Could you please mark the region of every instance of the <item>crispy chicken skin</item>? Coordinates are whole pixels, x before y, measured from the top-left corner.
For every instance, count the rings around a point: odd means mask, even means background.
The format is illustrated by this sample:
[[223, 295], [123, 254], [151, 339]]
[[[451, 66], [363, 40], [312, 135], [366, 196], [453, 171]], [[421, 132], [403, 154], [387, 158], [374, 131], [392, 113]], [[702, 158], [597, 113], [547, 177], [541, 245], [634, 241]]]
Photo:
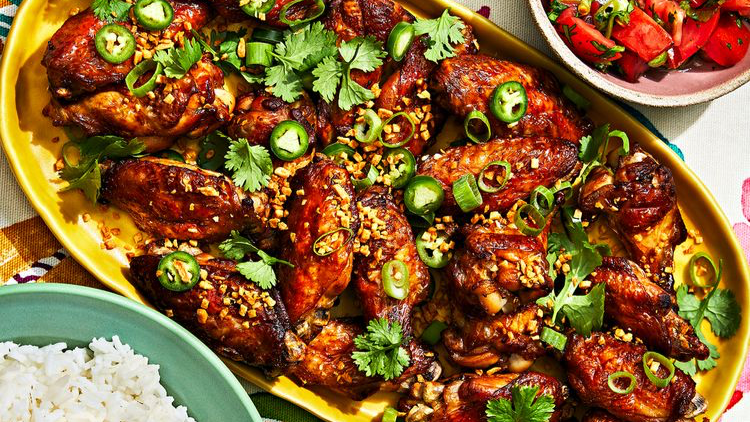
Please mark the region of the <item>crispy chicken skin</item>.
[[[263, 368], [271, 375], [277, 375], [291, 364], [300, 360], [305, 346], [293, 333], [284, 306], [276, 289], [264, 291], [238, 273], [232, 261], [213, 258], [205, 254], [196, 256], [202, 270], [206, 270], [206, 278], [192, 289], [185, 292], [173, 292], [162, 287], [157, 276], [157, 267], [162, 255], [148, 255], [134, 257], [131, 263], [131, 277], [138, 288], [162, 311], [172, 313], [175, 320], [188, 328], [222, 356]], [[240, 309], [243, 304], [248, 310], [243, 314]], [[203, 307], [204, 300], [208, 302], [208, 307]], [[237, 293], [239, 297], [234, 299], [233, 293]], [[225, 305], [227, 298], [232, 304]]]
[[[465, 54], [444, 60], [433, 75], [431, 81], [431, 87], [437, 94], [437, 102], [463, 120], [471, 111], [478, 110], [488, 116], [494, 136], [505, 137], [541, 136], [562, 138], [575, 143], [582, 137], [590, 133], [593, 127], [591, 122], [579, 112], [573, 104], [562, 96], [557, 82], [553, 75], [547, 71], [526, 65], [497, 59], [483, 55], [469, 55]], [[497, 86], [510, 81], [518, 81], [525, 87], [528, 98], [528, 107], [525, 116], [511, 127], [507, 124], [495, 118], [489, 109], [490, 98]]]
[[[355, 235], [359, 227], [359, 217], [356, 211], [356, 197], [347, 171], [319, 153], [311, 164], [299, 171], [291, 180], [292, 194], [285, 207], [289, 214], [287, 221], [288, 229], [281, 234], [280, 258], [292, 263], [295, 267], [282, 266], [277, 272], [282, 296], [292, 322], [300, 335], [306, 340], [314, 336], [316, 330], [327, 322], [327, 312], [336, 298], [347, 286], [351, 278], [353, 263], [353, 237], [339, 228], [348, 227]], [[313, 251], [314, 245], [319, 238], [318, 248], [326, 256], [320, 256]], [[323, 235], [336, 231], [320, 239]]]
[[155, 97], [146, 96], [139, 98], [132, 95], [124, 84], [113, 85], [108, 88], [81, 98], [71, 103], [64, 103], [53, 99], [44, 110], [44, 115], [51, 118], [55, 126], [79, 126], [88, 136], [101, 135], [117, 135], [128, 139], [137, 137], [146, 144], [147, 151], [152, 152], [169, 147], [176, 138], [181, 136], [198, 137], [206, 134], [229, 120], [230, 108], [234, 100], [233, 96], [223, 89], [224, 79], [222, 71], [212, 63], [208, 56], [204, 56], [181, 80], [167, 79], [167, 84], [158, 84], [154, 91]]
[[[585, 338], [576, 334], [569, 336], [563, 359], [567, 369], [568, 381], [579, 398], [585, 405], [599, 407], [619, 418], [633, 422], [671, 422], [700, 413], [705, 405], [704, 399], [696, 393], [694, 380], [677, 368], [674, 377], [667, 387], [659, 388], [649, 381], [644, 372], [642, 358], [647, 349], [642, 345], [620, 341], [607, 334], [593, 333], [591, 337]], [[618, 371], [626, 371], [634, 375], [636, 380], [635, 388], [632, 393], [623, 395], [613, 392], [608, 385], [608, 376]], [[662, 367], [656, 372], [659, 377], [667, 376], [666, 369]]]
[[441, 214], [456, 214], [461, 212], [452, 193], [452, 183], [465, 174], [471, 174], [476, 177], [487, 164], [499, 160], [507, 161], [512, 167], [512, 176], [502, 189], [494, 193], [483, 193], [482, 210], [497, 211], [507, 211], [519, 200], [527, 198], [536, 186], [543, 185], [548, 188], [554, 186], [557, 181], [570, 179], [578, 169], [578, 148], [572, 143], [563, 139], [549, 138], [516, 138], [512, 139], [498, 139], [482, 144], [474, 144], [450, 148], [433, 155], [423, 157], [418, 166], [418, 174], [434, 177], [440, 182], [445, 192], [445, 199], [441, 208]]
[[634, 263], [624, 258], [603, 257], [603, 264], [588, 278], [595, 284], [606, 283], [605, 314], [623, 328], [629, 329], [649, 347], [673, 358], [684, 361], [694, 358], [703, 359], [709, 357], [709, 350], [697, 337], [692, 326], [675, 312], [676, 305], [672, 295], [647, 278], [643, 270]]
[[480, 375], [468, 373], [462, 374], [442, 382], [419, 382], [410, 389], [410, 396], [400, 400], [399, 410], [407, 413], [406, 422], [482, 422], [487, 420], [485, 412], [488, 401], [500, 399], [511, 400], [512, 387], [539, 387], [537, 396], [548, 395], [554, 399], [555, 410], [548, 421], [559, 422], [561, 415], [561, 407], [567, 396], [566, 388], [556, 379], [541, 373], [530, 371], [518, 374]]
[[600, 409], [594, 409], [587, 411], [583, 418], [581, 422], [626, 422]]
[[231, 231], [247, 229], [253, 234], [262, 231], [268, 212], [268, 196], [262, 192], [249, 193], [236, 186], [224, 175], [175, 161], [151, 157], [106, 163], [102, 178], [101, 197], [129, 213], [139, 229], [158, 236], [173, 239], [220, 241], [228, 237]]
[[[396, 203], [386, 187], [378, 185], [359, 193], [357, 207], [360, 214], [361, 230], [379, 234], [364, 240], [360, 234], [361, 247], [365, 247], [370, 252], [366, 255], [360, 252], [355, 257], [353, 280], [366, 320], [383, 317], [392, 322], [399, 322], [406, 336], [411, 334], [411, 312], [414, 306], [426, 299], [430, 282], [430, 277], [427, 266], [421, 260], [417, 252], [413, 232], [403, 212]], [[393, 299], [385, 293], [381, 272], [383, 264], [395, 259], [399, 260], [408, 266], [409, 284], [408, 296], [403, 300]]]
[[[50, 39], [42, 61], [47, 70], [51, 93], [56, 98], [67, 100], [82, 94], [94, 92], [106, 86], [123, 82], [125, 77], [134, 66], [132, 58], [118, 65], [106, 62], [96, 50], [94, 38], [97, 31], [107, 23], [97, 18], [89, 8], [67, 19]], [[184, 1], [169, 1], [174, 9], [174, 21], [159, 35], [164, 38], [171, 38], [174, 34], [185, 31], [184, 25], [188, 24], [194, 29], [200, 29], [211, 19], [212, 15], [209, 5], [199, 0], [186, 0]], [[133, 25], [131, 31], [137, 28]]]
[[510, 313], [492, 316], [459, 318], [458, 327], [453, 327], [443, 332], [443, 343], [448, 351], [452, 361], [461, 366], [472, 368], [487, 368], [493, 366], [499, 366], [514, 372], [521, 372], [527, 369], [535, 359], [545, 354], [544, 347], [538, 338], [542, 325], [542, 312], [536, 304], [528, 304]]
[[675, 247], [686, 239], [687, 231], [678, 207], [674, 180], [669, 169], [659, 163], [637, 145], [633, 145], [629, 155], [620, 158], [617, 170], [613, 176], [605, 169], [600, 167], [593, 170], [589, 175], [587, 181], [580, 191], [579, 204], [584, 212], [606, 212], [610, 226], [620, 235], [633, 260], [643, 268], [649, 278], [658, 283], [668, 292], [672, 293], [674, 264], [673, 257]]
[[290, 104], [280, 98], [274, 97], [263, 90], [259, 90], [238, 97], [234, 115], [227, 128], [228, 134], [234, 138], [246, 138], [251, 145], [268, 145], [271, 133], [276, 126], [282, 122], [292, 120], [301, 124], [306, 130], [310, 139], [310, 144], [314, 146], [315, 134], [315, 128], [317, 124], [316, 111], [311, 99], [307, 94], [297, 101]]

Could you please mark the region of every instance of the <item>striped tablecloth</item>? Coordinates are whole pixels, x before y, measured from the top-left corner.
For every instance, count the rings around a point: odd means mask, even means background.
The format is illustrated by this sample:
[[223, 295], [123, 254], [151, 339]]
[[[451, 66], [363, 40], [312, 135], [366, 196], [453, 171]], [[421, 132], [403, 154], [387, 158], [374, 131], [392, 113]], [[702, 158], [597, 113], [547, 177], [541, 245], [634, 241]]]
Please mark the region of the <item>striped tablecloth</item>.
[[[637, 107], [629, 109], [657, 134], [672, 141], [671, 146], [683, 156], [686, 162], [706, 184], [716, 197], [731, 221], [750, 261], [750, 133], [750, 84], [712, 103], [678, 109], [661, 109]], [[1, 159], [0, 167], [0, 283], [47, 282], [72, 283], [101, 288], [105, 288], [69, 256], [29, 205], [18, 186], [6, 161]], [[460, 0], [528, 43], [551, 55], [532, 22], [525, 0]], [[243, 381], [260, 412], [266, 418], [291, 422], [316, 421], [315, 417], [291, 404], [265, 393]], [[723, 418], [723, 422], [750, 422], [750, 394], [743, 395], [750, 390], [750, 366], [746, 366], [731, 407]], [[0, 49], [7, 35], [15, 12], [21, 0], [0, 0]]]

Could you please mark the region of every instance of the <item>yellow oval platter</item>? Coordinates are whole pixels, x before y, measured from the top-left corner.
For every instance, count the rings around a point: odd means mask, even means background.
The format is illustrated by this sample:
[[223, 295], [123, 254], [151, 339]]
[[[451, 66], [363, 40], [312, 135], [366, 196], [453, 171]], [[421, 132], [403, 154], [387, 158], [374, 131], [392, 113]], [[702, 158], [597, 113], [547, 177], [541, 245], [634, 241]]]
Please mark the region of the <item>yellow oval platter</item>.
[[[127, 215], [118, 213], [116, 209], [91, 205], [79, 192], [58, 193], [61, 183], [54, 168], [66, 135], [40, 113], [50, 98], [47, 88], [46, 72], [41, 63], [47, 41], [69, 15], [71, 9], [88, 7], [91, 0], [24, 0], [13, 24], [0, 68], [0, 106], [4, 113], [0, 123], [0, 135], [6, 155], [20, 185], [35, 208], [58, 239], [83, 266], [112, 290], [139, 302], [147, 303], [126, 278], [127, 261], [125, 245], [134, 245], [133, 238], [138, 232]], [[686, 246], [692, 251], [707, 250], [715, 257], [724, 259], [725, 269], [722, 284], [734, 292], [745, 314], [750, 311], [750, 270], [728, 221], [711, 194], [690, 169], [663, 143], [631, 116], [541, 53], [464, 7], [447, 0], [402, 0], [403, 4], [418, 16], [438, 16], [446, 7], [473, 26], [485, 53], [546, 68], [591, 101], [590, 117], [599, 124], [609, 122], [613, 127], [624, 131], [672, 171], [677, 185], [679, 205], [689, 228], [698, 230], [706, 241], [695, 246], [690, 239], [676, 250], [677, 282], [686, 279]], [[237, 374], [259, 386], [304, 408], [326, 420], [341, 422], [371, 421], [377, 419], [387, 405], [394, 403], [398, 396], [392, 393], [380, 393], [362, 402], [356, 402], [325, 390], [301, 388], [286, 377], [268, 380], [258, 371], [245, 365], [227, 361], [227, 365]], [[721, 354], [717, 368], [698, 377], [698, 391], [709, 400], [709, 408], [705, 416], [715, 422], [729, 401], [742, 370], [750, 336], [749, 319], [744, 317], [737, 335], [727, 341], [720, 341], [712, 337], [708, 328], [703, 330], [718, 347]], [[121, 229], [116, 238], [117, 247], [110, 250], [104, 249], [99, 222]], [[83, 221], [83, 213], [90, 214], [90, 221]]]

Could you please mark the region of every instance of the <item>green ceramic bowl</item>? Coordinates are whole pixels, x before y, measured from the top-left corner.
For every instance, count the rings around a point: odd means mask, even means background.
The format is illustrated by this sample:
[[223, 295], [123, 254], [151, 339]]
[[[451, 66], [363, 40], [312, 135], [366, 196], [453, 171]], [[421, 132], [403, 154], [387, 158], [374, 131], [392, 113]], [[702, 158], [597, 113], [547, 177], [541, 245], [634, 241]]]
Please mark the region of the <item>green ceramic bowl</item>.
[[41, 346], [64, 341], [70, 347], [86, 346], [94, 336], [110, 338], [116, 334], [137, 353], [148, 357], [149, 362], [159, 364], [162, 384], [178, 404], [186, 406], [190, 415], [199, 422], [210, 421], [260, 422], [261, 418], [247, 394], [238, 381], [215, 354], [189, 332], [168, 318], [149, 308], [131, 300], [105, 291], [72, 285], [42, 283], [5, 286], [0, 288], [0, 340]]

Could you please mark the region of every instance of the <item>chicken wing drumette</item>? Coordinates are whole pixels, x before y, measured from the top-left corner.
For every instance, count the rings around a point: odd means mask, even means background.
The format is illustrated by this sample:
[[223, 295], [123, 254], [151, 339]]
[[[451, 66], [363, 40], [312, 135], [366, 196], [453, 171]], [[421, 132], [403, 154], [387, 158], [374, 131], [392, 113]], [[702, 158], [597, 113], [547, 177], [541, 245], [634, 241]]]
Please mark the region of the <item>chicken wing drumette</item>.
[[237, 99], [234, 115], [227, 128], [227, 133], [234, 138], [246, 138], [251, 145], [262, 145], [267, 146], [273, 129], [283, 121], [292, 120], [301, 124], [307, 131], [310, 144], [314, 146], [315, 134], [315, 128], [317, 124], [317, 119], [315, 107], [309, 96], [305, 94], [297, 101], [291, 104], [279, 98], [270, 95], [263, 89], [245, 94]]
[[619, 235], [632, 257], [646, 272], [647, 276], [671, 293], [673, 288], [674, 248], [686, 239], [687, 232], [677, 204], [675, 184], [670, 170], [659, 163], [639, 146], [635, 145], [628, 156], [620, 157], [618, 167], [613, 175], [606, 169], [602, 167], [595, 168], [589, 175], [587, 181], [580, 191], [579, 204], [584, 211], [595, 213], [602, 212], [606, 213], [610, 225]]

